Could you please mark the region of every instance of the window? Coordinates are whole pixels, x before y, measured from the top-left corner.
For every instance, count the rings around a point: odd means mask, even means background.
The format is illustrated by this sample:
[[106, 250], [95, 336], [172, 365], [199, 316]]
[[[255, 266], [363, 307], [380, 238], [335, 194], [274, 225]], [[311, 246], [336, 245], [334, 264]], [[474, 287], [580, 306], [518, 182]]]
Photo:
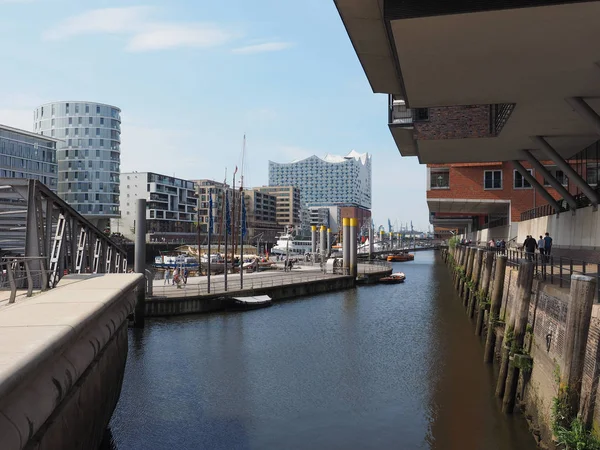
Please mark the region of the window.
[[91, 117], [90, 116], [88, 122], [91, 126], [93, 123], [93, 118]]
[[96, 157], [100, 157], [100, 150], [97, 149], [96, 152]]
[[597, 186], [600, 173], [600, 167], [595, 164], [589, 164], [586, 168], [586, 179], [587, 183], [591, 186]]
[[85, 113], [88, 114], [89, 114], [89, 105], [85, 105]]
[[93, 140], [91, 139], [88, 140], [88, 145], [91, 146], [93, 145]]
[[79, 117], [78, 120], [78, 124], [81, 125], [82, 123], [82, 117]]
[[104, 147], [104, 140], [102, 139], [100, 139], [99, 142], [100, 147]]
[[75, 104], [75, 114], [78, 114], [79, 112], [79, 105], [77, 104]]
[[53, 105], [52, 104], [51, 111], [52, 116], [56, 115], [55, 114], [55, 106]]
[[96, 106], [96, 114], [100, 114], [100, 106]]
[[100, 124], [103, 125], [104, 125], [104, 118], [101, 117], [100, 120]]
[[430, 189], [449, 189], [449, 169], [441, 168], [432, 168], [430, 172]]
[[96, 128], [96, 136], [99, 136], [100, 134], [100, 128]]
[[71, 125], [72, 125], [73, 121], [74, 120], [70, 117], [68, 120], [68, 124]]
[[[568, 178], [564, 173], [562, 170], [556, 169], [556, 167], [552, 166], [546, 166], [546, 168], [554, 177], [561, 185], [566, 186], [568, 185]], [[545, 177], [543, 181], [544, 186], [551, 186], [547, 179]]]
[[85, 135], [88, 136], [89, 136], [89, 128], [85, 128]]
[[[514, 183], [513, 185], [514, 189], [528, 189], [532, 187], [530, 183], [521, 175], [521, 173], [516, 170], [513, 171], [514, 175]], [[532, 176], [533, 174], [533, 170], [531, 169], [527, 169], [527, 173], [528, 171]]]
[[51, 119], [51, 126], [55, 126], [55, 119], [53, 119], [55, 118]]
[[65, 136], [68, 136], [69, 134], [69, 130], [67, 127], [65, 130]]
[[429, 109], [427, 108], [417, 108], [413, 110], [414, 112], [414, 121], [428, 121], [429, 119]]
[[79, 135], [79, 129], [77, 128], [74, 129], [74, 134], [75, 136]]
[[55, 131], [53, 128], [51, 131], [51, 136], [54, 137], [55, 135]]
[[69, 103], [66, 103], [66, 114], [69, 114]]
[[502, 170], [485, 170], [484, 173], [484, 189], [502, 189]]

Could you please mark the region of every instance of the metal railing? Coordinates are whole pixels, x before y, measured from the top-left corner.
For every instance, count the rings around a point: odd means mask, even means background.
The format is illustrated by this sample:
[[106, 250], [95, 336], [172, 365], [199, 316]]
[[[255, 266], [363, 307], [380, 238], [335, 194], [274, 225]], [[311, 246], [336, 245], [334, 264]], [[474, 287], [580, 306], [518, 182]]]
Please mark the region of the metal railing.
[[570, 258], [562, 256], [545, 255], [535, 252], [529, 252], [519, 249], [506, 249], [507, 265], [518, 269], [522, 261], [532, 261], [534, 264], [534, 276], [540, 280], [561, 287], [570, 287], [570, 284], [572, 275], [584, 275], [596, 278], [598, 300], [600, 300], [600, 263], [587, 261], [580, 259]]
[[514, 103], [510, 104], [494, 104], [490, 105], [490, 136], [497, 136], [502, 130], [508, 119], [514, 110], [515, 104]]
[[45, 267], [46, 258], [42, 257], [6, 257], [0, 260], [0, 291], [10, 291], [8, 302], [10, 304], [15, 302], [18, 290], [26, 290], [26, 297], [32, 297], [34, 288], [43, 291], [48, 290], [49, 284], [49, 272]]

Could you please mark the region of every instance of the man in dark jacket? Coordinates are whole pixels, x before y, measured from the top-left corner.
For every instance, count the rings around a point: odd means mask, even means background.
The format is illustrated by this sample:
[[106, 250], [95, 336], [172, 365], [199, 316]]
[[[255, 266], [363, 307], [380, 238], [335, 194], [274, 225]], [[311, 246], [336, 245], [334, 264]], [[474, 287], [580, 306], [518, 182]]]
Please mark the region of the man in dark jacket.
[[533, 255], [535, 254], [535, 250], [537, 246], [537, 242], [536, 241], [532, 236], [528, 236], [528, 237], [525, 241], [525, 245], [526, 257], [529, 261], [533, 260]]

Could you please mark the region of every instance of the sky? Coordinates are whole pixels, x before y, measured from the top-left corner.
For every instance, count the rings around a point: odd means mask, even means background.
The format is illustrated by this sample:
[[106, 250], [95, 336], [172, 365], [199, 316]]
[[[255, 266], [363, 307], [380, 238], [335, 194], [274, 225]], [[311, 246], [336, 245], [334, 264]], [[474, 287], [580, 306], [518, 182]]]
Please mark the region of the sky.
[[346, 154], [352, 150], [372, 155], [372, 212], [376, 226], [412, 222], [417, 230], [429, 227], [425, 195], [427, 170], [414, 158], [401, 158], [387, 126], [387, 96], [373, 94], [332, 0], [304, 0], [298, 3], [285, 0], [230, 0], [226, 2], [202, 0], [149, 1], [145, 0], [80, 1], [64, 0], [0, 0], [0, 41], [2, 45], [2, 69], [0, 73], [0, 123], [32, 131], [32, 110], [41, 103], [71, 100], [98, 102], [118, 106], [122, 111], [121, 171], [151, 171], [188, 179], [207, 178], [222, 181], [227, 167], [229, 182], [235, 165], [241, 166], [242, 144], [245, 133], [244, 186], [268, 185], [268, 161], [287, 162], [315, 155]]

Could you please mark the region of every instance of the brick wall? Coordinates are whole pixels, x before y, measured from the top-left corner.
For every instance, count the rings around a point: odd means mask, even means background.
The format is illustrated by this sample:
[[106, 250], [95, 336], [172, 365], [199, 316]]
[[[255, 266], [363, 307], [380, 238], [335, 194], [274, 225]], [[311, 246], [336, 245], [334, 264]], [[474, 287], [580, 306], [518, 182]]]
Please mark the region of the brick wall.
[[[449, 168], [449, 189], [431, 189], [427, 191], [427, 199], [472, 199], [495, 200], [511, 200], [511, 218], [513, 222], [520, 221], [520, 216], [522, 212], [548, 203], [534, 188], [524, 189], [514, 189], [513, 172], [514, 168], [510, 162], [492, 163], [448, 164], [429, 164], [429, 168]], [[492, 190], [484, 190], [484, 174], [485, 170], [502, 170], [502, 189]], [[559, 194], [552, 188], [545, 187], [554, 198], [560, 198]], [[535, 171], [535, 178], [543, 184], [543, 177]], [[524, 168], [532, 168], [528, 163], [523, 162]]]
[[418, 140], [457, 139], [490, 137], [490, 105], [470, 105], [468, 106], [457, 106], [434, 108], [429, 108], [429, 120], [421, 122], [414, 122], [415, 137]]

